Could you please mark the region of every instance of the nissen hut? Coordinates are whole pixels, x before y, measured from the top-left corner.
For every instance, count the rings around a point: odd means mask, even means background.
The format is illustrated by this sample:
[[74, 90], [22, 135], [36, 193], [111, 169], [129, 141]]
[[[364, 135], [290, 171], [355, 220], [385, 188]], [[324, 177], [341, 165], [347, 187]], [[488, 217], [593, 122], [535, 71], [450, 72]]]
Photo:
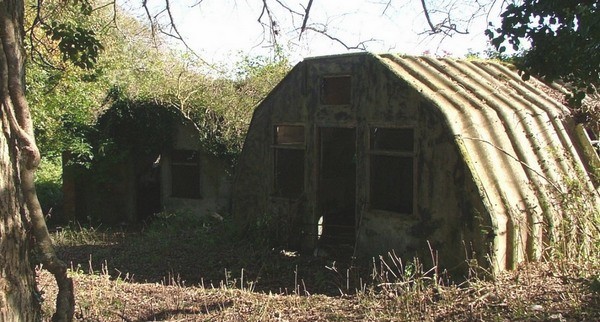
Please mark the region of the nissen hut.
[[[441, 265], [447, 268], [459, 267], [474, 258], [497, 271], [512, 268], [521, 261], [541, 259], [552, 242], [566, 237], [559, 228], [567, 216], [579, 216], [580, 210], [598, 211], [598, 192], [590, 174], [598, 158], [583, 127], [574, 123], [566, 107], [559, 102], [563, 94], [535, 79], [523, 81], [515, 69], [499, 62], [360, 53], [306, 59], [298, 64], [264, 100], [255, 111], [238, 164], [233, 186], [233, 211], [236, 218], [246, 225], [261, 223], [271, 224], [287, 246], [317, 254], [321, 251], [359, 257], [376, 256], [390, 251], [409, 259], [415, 256], [430, 258], [430, 250], [436, 253]], [[582, 197], [574, 207], [568, 197], [574, 193]]]
[[[230, 201], [230, 180], [227, 163], [215, 156], [205, 151], [201, 144], [201, 134], [196, 125], [178, 110], [152, 105], [137, 105], [133, 108], [124, 110], [110, 110], [103, 115], [97, 125], [98, 132], [106, 132], [109, 138], [115, 142], [126, 142], [127, 137], [137, 144], [122, 144], [108, 156], [94, 159], [89, 169], [64, 160], [63, 177], [64, 207], [65, 221], [74, 221], [110, 224], [134, 224], [150, 219], [157, 213], [185, 213], [195, 216], [209, 215], [229, 209]], [[121, 119], [122, 115], [132, 115], [126, 119]]]

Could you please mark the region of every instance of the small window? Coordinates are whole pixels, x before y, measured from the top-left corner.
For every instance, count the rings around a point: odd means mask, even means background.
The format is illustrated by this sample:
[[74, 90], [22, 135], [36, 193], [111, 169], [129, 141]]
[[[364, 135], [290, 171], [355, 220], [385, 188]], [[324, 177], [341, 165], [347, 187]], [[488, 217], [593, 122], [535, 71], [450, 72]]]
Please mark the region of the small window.
[[304, 127], [293, 125], [278, 125], [274, 127], [274, 143], [273, 147], [274, 159], [274, 195], [279, 197], [290, 198], [294, 198], [300, 196], [304, 190], [304, 172], [305, 146]]
[[347, 105], [351, 103], [351, 76], [333, 76], [331, 77], [325, 77], [322, 79], [321, 90], [321, 103], [325, 105]]
[[188, 150], [176, 150], [172, 152], [171, 163], [171, 176], [172, 180], [171, 185], [171, 196], [176, 198], [201, 199], [200, 171], [200, 160], [198, 151]]
[[406, 214], [412, 214], [414, 207], [414, 132], [413, 128], [387, 128], [373, 127], [370, 132], [370, 208]]
[[284, 126], [280, 125], [275, 127], [275, 144], [304, 144], [304, 126]]

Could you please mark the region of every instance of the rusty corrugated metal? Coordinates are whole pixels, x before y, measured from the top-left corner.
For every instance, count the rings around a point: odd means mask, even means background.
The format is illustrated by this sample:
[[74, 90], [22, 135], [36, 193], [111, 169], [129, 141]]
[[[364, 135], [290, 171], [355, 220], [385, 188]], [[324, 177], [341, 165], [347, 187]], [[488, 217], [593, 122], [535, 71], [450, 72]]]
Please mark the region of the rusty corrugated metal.
[[576, 216], [576, 213], [569, 213], [564, 198], [576, 188], [589, 196], [587, 200], [592, 208], [598, 208], [598, 195], [589, 178], [579, 152], [574, 145], [568, 111], [562, 104], [545, 93], [542, 88], [551, 89], [535, 79], [524, 82], [515, 70], [497, 62], [423, 57], [412, 57], [387, 54], [376, 56], [395, 73], [419, 92], [443, 113], [489, 211], [496, 235], [494, 240], [495, 268], [510, 268], [524, 260], [541, 258], [547, 242], [561, 237], [555, 229], [566, 216]]

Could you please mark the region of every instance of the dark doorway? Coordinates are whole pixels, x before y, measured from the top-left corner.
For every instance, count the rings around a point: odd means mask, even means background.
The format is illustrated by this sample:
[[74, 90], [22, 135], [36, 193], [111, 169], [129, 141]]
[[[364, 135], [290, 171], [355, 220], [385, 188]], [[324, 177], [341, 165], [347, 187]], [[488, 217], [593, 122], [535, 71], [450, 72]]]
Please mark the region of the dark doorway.
[[[144, 163], [143, 169], [137, 176], [137, 198], [136, 202], [137, 216], [137, 221], [144, 221], [150, 218], [155, 214], [160, 212], [161, 210], [160, 168], [158, 163], [160, 159], [160, 155], [156, 157], [146, 159]], [[153, 162], [148, 162], [148, 160], [157, 160]]]
[[318, 206], [319, 214], [318, 218], [319, 247], [328, 247], [335, 248], [335, 254], [351, 256], [354, 250], [356, 227], [355, 205], [356, 195], [356, 132], [354, 128], [336, 128], [322, 127], [319, 132], [319, 167]]

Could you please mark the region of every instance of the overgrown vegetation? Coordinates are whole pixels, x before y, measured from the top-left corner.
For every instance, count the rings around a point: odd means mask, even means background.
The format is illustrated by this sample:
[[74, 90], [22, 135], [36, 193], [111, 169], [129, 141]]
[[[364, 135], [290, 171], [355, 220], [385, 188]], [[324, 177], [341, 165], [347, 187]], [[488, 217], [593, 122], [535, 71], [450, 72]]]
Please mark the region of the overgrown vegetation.
[[599, 199], [598, 192], [591, 188], [584, 187], [592, 183], [586, 178], [586, 174], [580, 173], [568, 181], [567, 191], [558, 195], [556, 199], [557, 205], [562, 211], [560, 221], [547, 229], [555, 229], [552, 233], [557, 237], [547, 245], [547, 250], [549, 255], [548, 260], [561, 259], [582, 267], [596, 267], [600, 266], [600, 210], [596, 203]]
[[[234, 321], [244, 320], [257, 321], [272, 320], [317, 321], [335, 320], [354, 321], [473, 320], [594, 321], [600, 319], [600, 264], [591, 260], [587, 266], [580, 266], [564, 258], [552, 262], [523, 265], [513, 272], [502, 273], [492, 281], [476, 273], [461, 282], [454, 282], [437, 270], [436, 266], [426, 267], [417, 259], [407, 262], [392, 253], [365, 262], [353, 262], [299, 254], [242, 237], [229, 222], [216, 216], [200, 218], [185, 214], [163, 213], [142, 229], [131, 232], [76, 226], [57, 231], [53, 235], [62, 257], [71, 262], [71, 274], [77, 285], [77, 319], [86, 321], [211, 320]], [[40, 272], [39, 280], [46, 299], [44, 310], [49, 315], [54, 294], [53, 284], [45, 273]]]
[[[567, 1], [551, 0], [545, 1], [526, 0], [507, 4], [501, 16], [501, 26], [493, 26], [490, 22], [490, 27], [486, 32], [492, 45], [501, 54], [509, 48], [521, 52], [515, 63], [522, 73], [523, 78], [527, 80], [532, 75], [550, 82], [558, 81], [570, 87], [572, 92], [566, 97], [578, 123], [587, 123], [597, 136], [600, 129], [600, 106], [597, 102], [600, 83], [600, 53], [598, 46], [600, 39], [600, 4], [596, 1]], [[590, 97], [584, 102], [586, 95]]]
[[[27, 71], [27, 97], [32, 109], [36, 138], [44, 159], [37, 181], [40, 201], [46, 214], [51, 208], [56, 214], [61, 208], [60, 168], [65, 151], [70, 161], [88, 167], [96, 160], [108, 154], [115, 160], [135, 142], [123, 142], [135, 137], [146, 139], [150, 136], [167, 139], [165, 129], [154, 131], [146, 126], [166, 124], [159, 122], [151, 123], [139, 116], [152, 116], [140, 112], [143, 108], [131, 108], [126, 112], [120, 107], [146, 106], [157, 119], [176, 110], [195, 123], [201, 132], [202, 144], [205, 151], [219, 157], [233, 166], [241, 149], [245, 133], [254, 107], [289, 70], [289, 63], [283, 52], [277, 52], [272, 58], [241, 55], [231, 60], [238, 62], [233, 72], [219, 66], [208, 65], [194, 55], [170, 49], [160, 38], [154, 38], [150, 30], [134, 19], [118, 12], [114, 15], [110, 6], [99, 6], [93, 1], [82, 1], [80, 6], [64, 6], [55, 1], [45, 1], [41, 11], [28, 10], [28, 25], [44, 27], [29, 29]], [[92, 48], [97, 56], [88, 56], [83, 63], [78, 57], [62, 56], [60, 49], [79, 30], [94, 30], [94, 34], [86, 34], [86, 39], [92, 37], [103, 45]], [[145, 141], [137, 147], [148, 149], [161, 149], [165, 143]], [[101, 122], [109, 118], [113, 121], [112, 133], [100, 133], [108, 127]], [[138, 132], [146, 130], [148, 135], [131, 132], [137, 123]], [[99, 173], [107, 181], [111, 174]], [[119, 130], [117, 124], [130, 127]]]

